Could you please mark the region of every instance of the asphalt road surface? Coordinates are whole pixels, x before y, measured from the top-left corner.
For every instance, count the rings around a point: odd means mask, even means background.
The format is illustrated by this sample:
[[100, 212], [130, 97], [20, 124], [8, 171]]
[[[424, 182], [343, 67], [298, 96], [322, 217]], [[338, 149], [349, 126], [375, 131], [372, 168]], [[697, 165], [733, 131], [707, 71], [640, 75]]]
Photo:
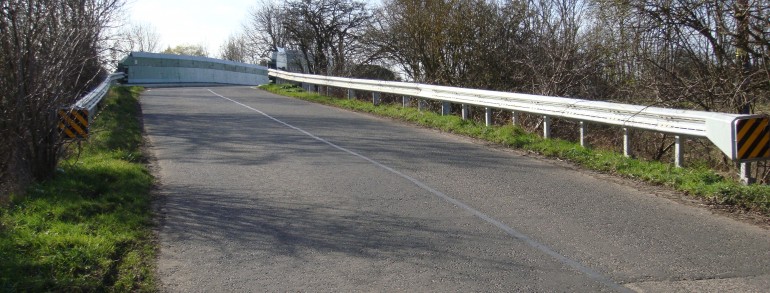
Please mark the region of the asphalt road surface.
[[462, 138], [383, 119], [279, 96], [249, 87], [149, 89], [141, 98], [145, 126], [158, 167], [160, 203], [160, 249], [158, 269], [163, 289], [172, 292], [280, 291], [408, 291], [412, 292], [525, 291], [638, 291], [761, 292], [770, 289], [770, 231], [717, 215], [705, 209], [680, 203], [554, 163], [487, 146]]

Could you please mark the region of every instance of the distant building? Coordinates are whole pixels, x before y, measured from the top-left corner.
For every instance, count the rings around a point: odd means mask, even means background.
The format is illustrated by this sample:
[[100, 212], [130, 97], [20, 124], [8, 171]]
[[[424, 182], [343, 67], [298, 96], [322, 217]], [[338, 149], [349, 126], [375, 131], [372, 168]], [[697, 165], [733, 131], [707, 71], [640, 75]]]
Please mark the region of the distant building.
[[302, 53], [297, 50], [288, 50], [284, 48], [278, 48], [277, 51], [273, 51], [271, 55], [271, 60], [269, 64], [270, 68], [282, 70], [292, 72], [305, 73], [309, 73], [309, 68], [307, 63], [303, 57], [302, 58]]

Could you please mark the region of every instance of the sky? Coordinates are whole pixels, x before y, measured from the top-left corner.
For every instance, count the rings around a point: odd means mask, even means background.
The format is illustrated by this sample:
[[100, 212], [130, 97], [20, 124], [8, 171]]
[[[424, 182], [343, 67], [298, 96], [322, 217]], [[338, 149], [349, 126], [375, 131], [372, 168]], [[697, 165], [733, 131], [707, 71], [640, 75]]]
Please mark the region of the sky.
[[247, 19], [248, 11], [260, 2], [256, 0], [128, 0], [125, 7], [131, 22], [149, 24], [154, 27], [160, 36], [161, 48], [185, 44], [202, 45], [207, 48], [210, 56], [215, 57], [219, 55], [219, 48], [227, 39], [231, 35], [241, 32], [242, 25]]

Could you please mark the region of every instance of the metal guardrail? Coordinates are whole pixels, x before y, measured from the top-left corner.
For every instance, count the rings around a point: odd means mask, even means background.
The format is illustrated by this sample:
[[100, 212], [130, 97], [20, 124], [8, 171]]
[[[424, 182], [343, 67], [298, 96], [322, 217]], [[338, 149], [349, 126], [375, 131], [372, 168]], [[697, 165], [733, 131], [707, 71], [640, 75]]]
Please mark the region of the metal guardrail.
[[84, 96], [80, 99], [74, 104], [74, 108], [81, 109], [85, 109], [89, 111], [89, 113], [93, 112], [98, 104], [101, 100], [106, 94], [109, 89], [110, 85], [114, 83], [117, 80], [124, 78], [125, 74], [121, 72], [111, 74], [96, 88]]
[[101, 84], [74, 103], [72, 106], [59, 109], [57, 113], [60, 121], [58, 125], [58, 128], [65, 139], [85, 139], [89, 137], [88, 129], [96, 114], [96, 108], [108, 91], [111, 84], [125, 76], [125, 73], [113, 73], [108, 76]]
[[[676, 135], [675, 164], [681, 167], [682, 159], [682, 137], [701, 137], [708, 138], [730, 158], [739, 162], [762, 160], [770, 159], [770, 129], [767, 125], [768, 116], [764, 115], [745, 115], [711, 112], [673, 109], [567, 98], [431, 85], [413, 83], [367, 80], [294, 73], [270, 69], [268, 75], [284, 80], [314, 85], [319, 85], [374, 92], [375, 100], [379, 93], [384, 93], [423, 98], [446, 102], [462, 104], [465, 111], [467, 105], [486, 107], [487, 112], [487, 124], [491, 121], [490, 108], [504, 109], [514, 111], [514, 124], [517, 112], [540, 115], [544, 116], [544, 137], [550, 137], [550, 117], [580, 121], [581, 144], [584, 144], [584, 127], [582, 121], [619, 126], [625, 128], [624, 143], [624, 154], [629, 155], [629, 142], [628, 128], [641, 129]], [[765, 127], [756, 127], [751, 131], [738, 131], [739, 126], [747, 121], [755, 121], [757, 125]]]

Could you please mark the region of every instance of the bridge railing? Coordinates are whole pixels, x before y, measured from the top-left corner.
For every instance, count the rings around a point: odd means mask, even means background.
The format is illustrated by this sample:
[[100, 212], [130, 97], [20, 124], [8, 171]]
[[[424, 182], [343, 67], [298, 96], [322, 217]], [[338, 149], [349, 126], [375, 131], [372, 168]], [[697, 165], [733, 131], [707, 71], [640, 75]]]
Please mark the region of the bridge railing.
[[[443, 102], [446, 110], [451, 102], [463, 105], [463, 119], [467, 118], [467, 105], [485, 107], [487, 124], [491, 124], [491, 109], [503, 109], [512, 111], [515, 125], [518, 112], [540, 115], [544, 118], [543, 129], [544, 138], [550, 137], [551, 118], [571, 119], [580, 122], [580, 143], [584, 145], [584, 122], [590, 122], [618, 126], [624, 128], [624, 155], [630, 155], [630, 139], [628, 133], [628, 128], [648, 130], [675, 135], [675, 165], [680, 168], [683, 157], [683, 142], [685, 137], [702, 137], [710, 140], [731, 159], [743, 163], [770, 158], [770, 129], [767, 115], [746, 115], [665, 108], [558, 97], [514, 93], [412, 83], [368, 80], [303, 74], [274, 70], [270, 69], [269, 74], [277, 79], [313, 85], [320, 85], [372, 92], [375, 102], [380, 93], [384, 93], [429, 99]], [[748, 176], [744, 170], [741, 177]]]
[[58, 128], [62, 135], [66, 139], [83, 139], [88, 138], [89, 132], [89, 126], [95, 117], [98, 104], [103, 99], [112, 84], [126, 75], [121, 72], [111, 74], [101, 83], [94, 89], [79, 99], [71, 106], [60, 108], [57, 112], [59, 119]]
[[121, 72], [111, 74], [96, 88], [81, 98], [74, 104], [74, 108], [85, 109], [89, 110], [89, 112], [93, 112], [98, 104], [103, 98], [106, 94], [109, 89], [110, 85], [114, 83], [117, 80], [124, 78], [125, 74]]

